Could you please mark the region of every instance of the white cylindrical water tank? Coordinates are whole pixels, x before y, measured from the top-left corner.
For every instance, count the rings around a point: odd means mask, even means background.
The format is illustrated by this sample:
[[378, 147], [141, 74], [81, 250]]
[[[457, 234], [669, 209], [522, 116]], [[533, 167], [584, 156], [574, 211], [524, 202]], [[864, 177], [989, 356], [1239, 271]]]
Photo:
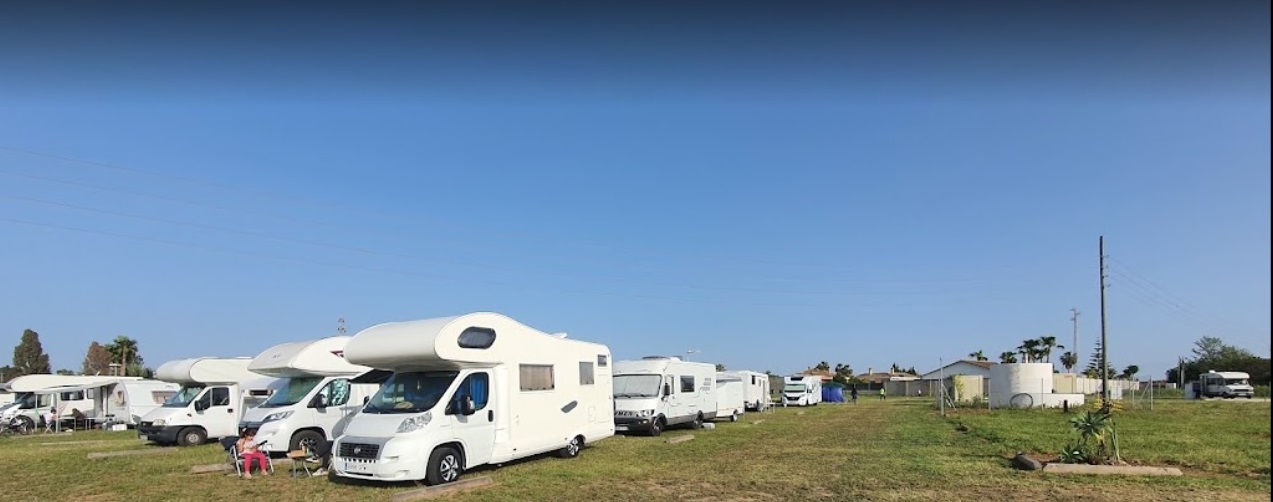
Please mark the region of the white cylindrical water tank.
[[1037, 407], [1043, 405], [1042, 395], [1054, 393], [1054, 366], [1050, 363], [1007, 363], [992, 366], [990, 370], [990, 399], [992, 407]]

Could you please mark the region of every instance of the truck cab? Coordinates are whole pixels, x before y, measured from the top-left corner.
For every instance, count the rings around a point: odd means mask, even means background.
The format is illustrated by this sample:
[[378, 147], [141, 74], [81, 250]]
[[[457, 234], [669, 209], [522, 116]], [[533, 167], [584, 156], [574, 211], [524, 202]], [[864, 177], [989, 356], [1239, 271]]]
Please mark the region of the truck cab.
[[139, 439], [160, 444], [173, 444], [184, 446], [203, 444], [207, 439], [234, 436], [238, 433], [237, 425], [244, 408], [263, 401], [265, 392], [258, 391], [256, 395], [245, 395], [238, 384], [212, 384], [190, 383], [184, 385], [160, 407], [146, 414], [137, 427]]
[[308, 376], [281, 379], [276, 382], [268, 399], [245, 413], [240, 427], [258, 429], [258, 437], [276, 439], [268, 441], [261, 449], [266, 452], [283, 453], [307, 448], [312, 451], [322, 442], [339, 436], [355, 413], [362, 407], [365, 399], [370, 397], [377, 389], [375, 385], [355, 384], [347, 377]]

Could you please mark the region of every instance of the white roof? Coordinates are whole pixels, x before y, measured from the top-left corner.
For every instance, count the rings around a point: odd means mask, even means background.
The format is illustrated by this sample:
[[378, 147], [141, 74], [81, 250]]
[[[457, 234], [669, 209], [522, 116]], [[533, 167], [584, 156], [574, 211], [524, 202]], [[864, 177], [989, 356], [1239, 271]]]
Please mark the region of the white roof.
[[160, 366], [155, 372], [156, 379], [168, 382], [185, 384], [190, 383], [210, 384], [215, 383], [239, 383], [262, 378], [260, 375], [247, 370], [252, 358], [243, 357], [237, 358], [223, 358], [204, 357], [169, 361]]
[[[609, 354], [609, 349], [603, 345], [564, 338], [562, 334], [551, 335], [537, 330], [501, 314], [490, 312], [479, 312], [462, 315], [410, 321], [384, 323], [359, 331], [346, 345], [344, 355], [349, 362], [379, 369], [387, 369], [485, 367], [510, 361], [523, 360], [572, 348], [587, 347], [599, 354]], [[494, 331], [496, 335], [490, 348], [464, 348], [459, 345], [460, 335], [471, 328]]]
[[1248, 373], [1242, 372], [1220, 372], [1210, 371], [1205, 374], [1218, 375], [1222, 378], [1227, 379], [1249, 379], [1250, 377]]
[[268, 349], [252, 359], [248, 367], [250, 371], [263, 375], [274, 377], [348, 376], [366, 372], [371, 368], [352, 364], [343, 357], [343, 352], [351, 336], [335, 336], [326, 338], [280, 344]]

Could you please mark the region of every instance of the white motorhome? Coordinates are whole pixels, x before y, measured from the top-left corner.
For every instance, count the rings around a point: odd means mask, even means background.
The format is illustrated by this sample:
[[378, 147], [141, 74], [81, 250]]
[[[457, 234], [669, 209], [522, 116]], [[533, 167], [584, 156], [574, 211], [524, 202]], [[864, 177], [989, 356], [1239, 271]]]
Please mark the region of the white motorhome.
[[781, 399], [784, 406], [815, 406], [821, 402], [822, 392], [822, 381], [819, 376], [807, 375], [796, 375], [784, 377], [784, 386]]
[[257, 437], [268, 441], [262, 447], [262, 451], [283, 453], [300, 450], [302, 446], [313, 449], [326, 440], [333, 440], [340, 435], [350, 418], [379, 387], [375, 384], [353, 384], [349, 379], [372, 369], [349, 363], [342, 355], [350, 336], [334, 336], [321, 339], [281, 344], [268, 349], [252, 360], [247, 369], [253, 372], [278, 379], [268, 400], [245, 413], [240, 428], [258, 429]]
[[333, 447], [332, 473], [347, 478], [384, 481], [423, 480], [432, 485], [454, 481], [467, 469], [553, 451], [566, 458], [578, 455], [584, 445], [613, 435], [610, 353], [605, 345], [567, 339], [565, 334], [548, 335], [498, 313], [480, 312], [460, 316], [381, 324], [361, 331], [348, 342], [344, 355], [350, 362], [383, 370], [354, 379], [360, 382], [379, 372], [382, 382], [376, 394], [352, 419]]
[[34, 374], [17, 377], [6, 383], [5, 389], [15, 395], [15, 401], [0, 412], [0, 419], [8, 423], [16, 419], [23, 421], [29, 429], [34, 429], [39, 422], [40, 415], [55, 407], [59, 417], [71, 416], [72, 410], [78, 409], [86, 413], [94, 408], [94, 403], [82, 386], [121, 380], [142, 380], [138, 377], [91, 376], [73, 375]]
[[142, 417], [137, 429], [140, 439], [160, 444], [174, 444], [185, 446], [203, 444], [206, 440], [238, 435], [237, 427], [245, 410], [262, 402], [269, 397], [270, 385], [276, 380], [248, 371], [250, 358], [222, 358], [205, 357], [170, 361], [160, 366], [155, 373], [156, 379], [181, 384], [180, 390], [162, 405]]
[[715, 418], [727, 418], [732, 422], [737, 421], [746, 411], [746, 403], [744, 399], [744, 384], [743, 379], [737, 376], [725, 373], [717, 373], [716, 380], [716, 391], [717, 402]]
[[1254, 397], [1254, 387], [1250, 385], [1248, 372], [1219, 372], [1212, 370], [1199, 375], [1199, 380], [1195, 382], [1192, 391], [1195, 397], [1220, 397], [1228, 399], [1240, 397], [1244, 397], [1249, 399]]
[[717, 402], [714, 380], [716, 373], [714, 364], [684, 361], [677, 357], [650, 356], [637, 360], [616, 362], [614, 366], [614, 421], [617, 432], [638, 431], [657, 436], [668, 427], [681, 425], [699, 429], [704, 421], [716, 418]]
[[116, 380], [99, 384], [86, 385], [86, 397], [93, 401], [93, 411], [90, 415], [105, 424], [122, 424], [126, 426], [135, 426], [140, 423], [142, 417], [161, 406], [181, 389], [179, 384], [158, 380], [141, 379], [137, 380]]
[[744, 403], [747, 411], [762, 411], [770, 406], [770, 386], [769, 375], [752, 371], [741, 370], [724, 372], [720, 374], [739, 378], [742, 382]]

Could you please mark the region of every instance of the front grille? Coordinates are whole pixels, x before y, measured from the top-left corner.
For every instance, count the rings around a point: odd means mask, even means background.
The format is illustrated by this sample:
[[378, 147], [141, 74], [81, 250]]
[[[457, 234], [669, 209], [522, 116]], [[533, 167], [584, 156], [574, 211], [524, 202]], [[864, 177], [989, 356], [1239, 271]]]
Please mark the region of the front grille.
[[379, 452], [380, 446], [375, 444], [353, 443], [341, 443], [339, 450], [339, 456], [343, 458], [366, 459], [376, 459]]

